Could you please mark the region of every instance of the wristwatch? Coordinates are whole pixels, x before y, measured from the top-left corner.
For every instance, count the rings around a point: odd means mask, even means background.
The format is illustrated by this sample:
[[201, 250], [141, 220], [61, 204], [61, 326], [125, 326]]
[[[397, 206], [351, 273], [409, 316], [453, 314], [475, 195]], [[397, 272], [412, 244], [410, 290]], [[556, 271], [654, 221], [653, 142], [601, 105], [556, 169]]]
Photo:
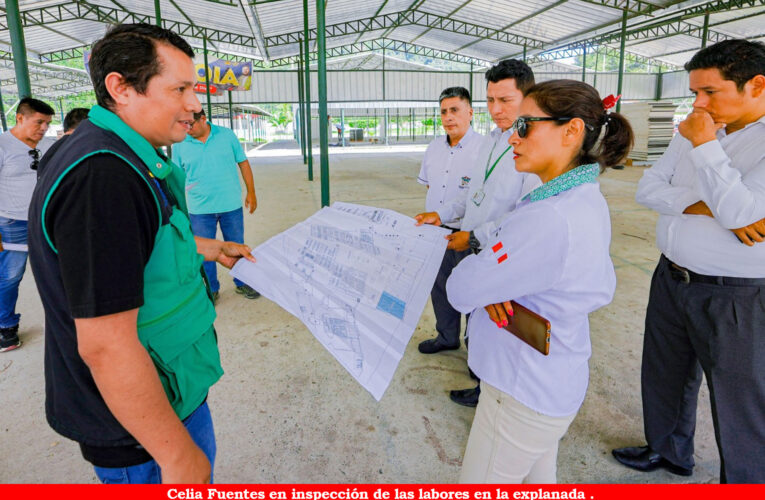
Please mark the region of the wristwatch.
[[468, 242], [470, 249], [477, 253], [480, 249], [480, 242], [476, 237], [474, 233], [475, 232], [471, 230], [469, 233], [469, 237]]

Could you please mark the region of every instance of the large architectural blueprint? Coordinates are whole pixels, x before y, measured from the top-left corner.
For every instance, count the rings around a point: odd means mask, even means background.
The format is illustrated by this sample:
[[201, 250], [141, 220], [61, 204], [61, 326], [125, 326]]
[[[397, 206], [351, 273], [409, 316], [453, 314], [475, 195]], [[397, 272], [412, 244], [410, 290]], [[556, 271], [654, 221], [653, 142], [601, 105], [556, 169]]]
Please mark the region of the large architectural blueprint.
[[357, 381], [379, 401], [389, 384], [422, 313], [446, 249], [446, 229], [427, 225], [416, 227], [414, 219], [390, 210], [338, 202], [323, 208], [307, 219], [260, 245], [253, 252], [257, 263], [240, 260], [230, 272], [233, 276], [248, 284], [301, 320], [325, 347]]

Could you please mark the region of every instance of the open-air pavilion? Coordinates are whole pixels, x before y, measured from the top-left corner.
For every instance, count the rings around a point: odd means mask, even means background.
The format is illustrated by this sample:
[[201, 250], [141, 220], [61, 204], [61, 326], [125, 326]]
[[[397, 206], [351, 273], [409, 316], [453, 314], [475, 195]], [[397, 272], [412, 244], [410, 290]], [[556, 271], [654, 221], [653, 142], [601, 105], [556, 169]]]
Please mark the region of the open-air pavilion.
[[[5, 0], [0, 13], [0, 109], [4, 127], [17, 99], [29, 95], [54, 102], [93, 91], [88, 74], [80, 64], [87, 50], [113, 23], [154, 22], [181, 34], [198, 52], [198, 63], [221, 59], [253, 62], [250, 90], [198, 95], [211, 117], [264, 116], [263, 105], [288, 104], [296, 111], [297, 149], [273, 155], [274, 144], [251, 151], [259, 200], [257, 219], [246, 219], [246, 242], [261, 243], [335, 200], [381, 206], [412, 215], [422, 210], [425, 194], [415, 180], [424, 147], [385, 145], [416, 131], [408, 129], [397, 137], [400, 117], [433, 118], [432, 133], [437, 134], [436, 98], [444, 87], [460, 85], [471, 90], [478, 113], [485, 98], [484, 71], [504, 58], [522, 58], [534, 68], [538, 80], [566, 78], [588, 81], [604, 95], [621, 93], [627, 101], [689, 100], [688, 79], [682, 65], [701, 47], [730, 38], [765, 39], [765, 0], [170, 0]], [[428, 305], [390, 388], [379, 404], [373, 401], [320, 346], [298, 320], [264, 298], [249, 304], [235, 298], [229, 283], [223, 287], [217, 323], [226, 376], [211, 392], [220, 447], [216, 481], [230, 482], [456, 482], [473, 411], [450, 403], [447, 390], [472, 385], [465, 369], [465, 350], [422, 360], [415, 344], [433, 335], [433, 312]], [[643, 440], [639, 378], [643, 320], [650, 276], [658, 254], [653, 237], [654, 213], [633, 202], [640, 167], [607, 172], [600, 180], [613, 220], [612, 256], [619, 281], [615, 302], [592, 315], [591, 384], [585, 404], [561, 445], [558, 474], [561, 482], [716, 482], [719, 466], [705, 388], [700, 401], [695, 476], [685, 480], [661, 471], [649, 476], [617, 466], [609, 449]], [[30, 272], [22, 284], [19, 308], [25, 318], [24, 348], [0, 358], [0, 398], [5, 424], [0, 430], [0, 482], [84, 482], [96, 480], [73, 443], [55, 434], [45, 423], [43, 407], [43, 314]], [[379, 118], [382, 139], [371, 148], [331, 149], [327, 115], [339, 122], [352, 115]]]

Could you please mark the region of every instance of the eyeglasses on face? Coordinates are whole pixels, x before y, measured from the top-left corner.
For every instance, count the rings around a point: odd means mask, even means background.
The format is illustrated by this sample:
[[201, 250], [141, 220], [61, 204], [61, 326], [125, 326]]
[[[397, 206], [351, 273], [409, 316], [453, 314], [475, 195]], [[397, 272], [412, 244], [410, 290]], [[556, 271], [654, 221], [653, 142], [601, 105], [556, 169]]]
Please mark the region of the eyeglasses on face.
[[29, 156], [32, 158], [32, 162], [30, 166], [31, 170], [37, 170], [38, 166], [39, 166], [40, 154], [41, 153], [39, 149], [35, 148], [28, 151]]
[[565, 122], [570, 121], [573, 117], [537, 117], [519, 116], [513, 124], [513, 127], [517, 132], [520, 138], [525, 138], [528, 134], [529, 122], [540, 121], [548, 121]]
[[[572, 120], [574, 117], [532, 117], [520, 116], [513, 124], [513, 128], [517, 131], [520, 138], [525, 138], [528, 134], [528, 130], [529, 122], [538, 121], [549, 121], [566, 122]], [[590, 131], [594, 130], [593, 126], [585, 123], [584, 126]]]

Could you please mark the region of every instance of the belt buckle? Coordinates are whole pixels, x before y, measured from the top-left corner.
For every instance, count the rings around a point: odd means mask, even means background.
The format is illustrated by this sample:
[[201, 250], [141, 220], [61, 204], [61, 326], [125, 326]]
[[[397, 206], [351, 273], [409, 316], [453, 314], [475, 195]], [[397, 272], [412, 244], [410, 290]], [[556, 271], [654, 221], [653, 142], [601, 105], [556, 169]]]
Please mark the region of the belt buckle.
[[690, 283], [690, 275], [688, 270], [677, 265], [673, 263], [672, 266], [673, 270], [672, 274], [678, 276], [679, 280], [686, 284]]

